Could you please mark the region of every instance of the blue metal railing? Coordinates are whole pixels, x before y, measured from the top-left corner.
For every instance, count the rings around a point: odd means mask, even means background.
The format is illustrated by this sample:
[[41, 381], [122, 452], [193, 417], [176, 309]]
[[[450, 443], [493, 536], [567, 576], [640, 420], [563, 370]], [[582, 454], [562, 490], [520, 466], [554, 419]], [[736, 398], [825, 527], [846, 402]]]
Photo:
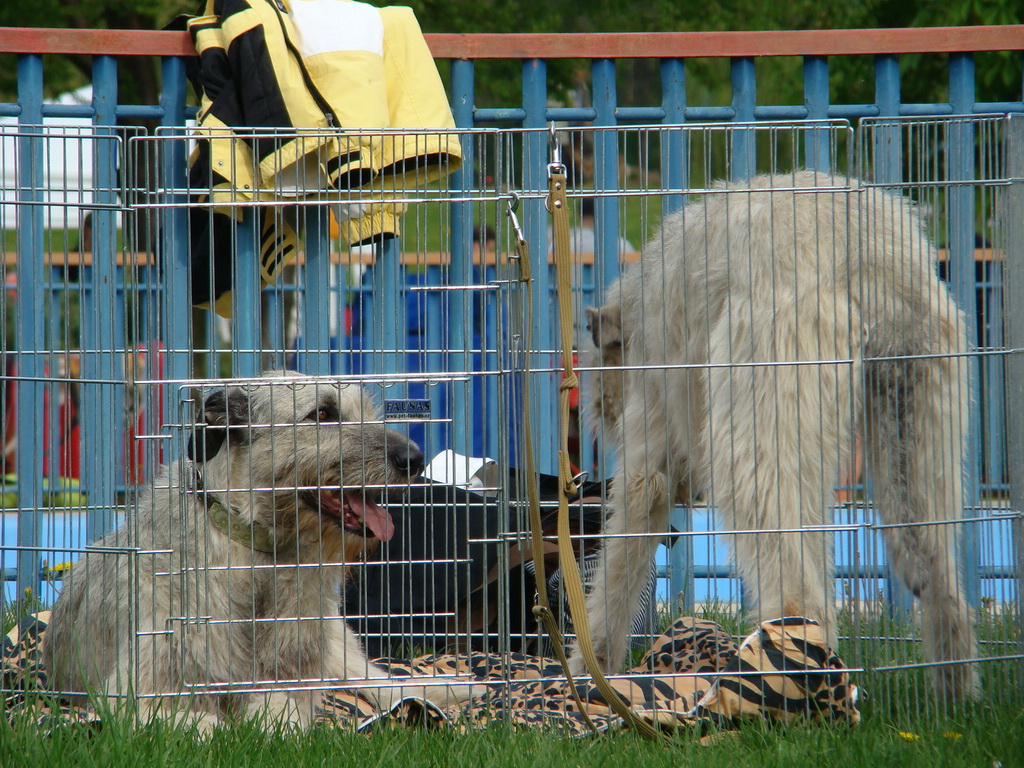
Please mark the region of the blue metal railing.
[[[739, 122], [1024, 113], [1024, 88], [1017, 86], [1018, 101], [978, 102], [974, 52], [1007, 49], [1019, 59], [1024, 45], [1024, 27], [960, 29], [955, 36], [922, 30], [806, 34], [786, 33], [645, 37], [646, 49], [660, 58], [661, 102], [654, 105], [622, 105], [617, 92], [617, 59], [644, 55], [644, 47], [624, 35], [524, 38], [512, 36], [430, 36], [436, 57], [451, 60], [449, 92], [457, 125], [465, 129], [486, 124], [539, 129], [553, 121], [599, 126], [641, 123], [673, 125], [706, 121]], [[50, 299], [45, 283], [45, 224], [40, 203], [42, 144], [30, 138], [49, 117], [87, 117], [99, 131], [128, 119], [154, 121], [171, 134], [179, 133], [196, 108], [188, 104], [184, 62], [189, 54], [187, 37], [178, 33], [70, 33], [41, 38], [33, 31], [0, 30], [0, 52], [18, 54], [18, 100], [0, 104], [0, 116], [16, 117], [22, 140], [18, 176], [17, 264], [19, 312], [16, 331], [19, 507], [17, 575], [19, 590], [39, 583], [40, 509], [43, 505], [43, 355], [46, 351], [43, 304]], [[84, 278], [83, 347], [83, 430], [91, 440], [120, 440], [107, 403], [123, 397], [118, 351], [125, 348], [123, 331], [94, 307], [123, 303], [124, 277], [116, 265], [100, 263]], [[160, 321], [167, 380], [185, 380], [192, 375], [187, 249], [181, 233], [187, 230], [185, 209], [171, 206], [163, 211]], [[81, 106], [44, 104], [44, 53], [70, 53], [93, 55], [92, 104]], [[901, 99], [900, 53], [948, 54], [949, 102], [907, 104]], [[113, 213], [122, 140], [96, 143], [94, 252], [114, 252]], [[973, 320], [977, 301], [973, 248], [974, 224], [968, 193], [951, 228], [951, 280], [956, 296]], [[794, 56], [802, 59], [803, 105], [758, 104], [757, 58], [763, 56]], [[476, 61], [501, 57], [522, 59], [521, 101], [515, 105], [476, 107]], [[164, 82], [158, 104], [117, 103], [118, 55], [160, 55]], [[829, 83], [829, 60], [848, 53], [874, 56], [875, 102], [846, 104]], [[550, 106], [547, 60], [570, 57], [590, 59], [591, 106]], [[686, 77], [689, 59], [719, 55], [729, 59], [732, 97], [728, 107], [693, 103]], [[89, 538], [109, 529], [118, 494], [100, 451], [94, 451], [83, 467], [83, 488], [89, 496]], [[384, 316], [399, 317], [404, 312], [397, 244], [388, 245], [378, 256], [373, 299], [382, 303]], [[239, 312], [233, 320], [236, 375], [256, 372], [261, 339], [258, 312]], [[314, 256], [327, 253], [326, 221], [322, 215], [308, 227], [322, 235], [306, 239], [311, 265], [304, 286], [307, 295], [327, 296], [327, 261]], [[467, 302], [452, 302], [449, 313], [452, 366], [470, 367], [466, 356], [472, 325]], [[451, 264], [468, 266], [473, 222], [470, 208], [455, 203], [451, 215]], [[684, 191], [690, 176], [679, 137], [669, 135], [661, 155], [666, 187]], [[595, 150], [594, 189], [615, 189], [619, 157], [614, 135], [608, 134]], [[756, 149], [748, 132], [732, 133], [730, 176], [741, 178], [756, 169]], [[547, 234], [540, 200], [527, 200], [524, 219], [534, 255], [544, 259]], [[613, 198], [599, 198], [598, 237], [614, 253], [621, 225]], [[168, 189], [185, 189], [183, 141], [162, 157], [161, 184]], [[324, 316], [307, 313], [303, 335], [307, 350], [328, 349]], [[897, 144], [876, 165], [877, 180], [898, 182], [902, 167]], [[536, 314], [534, 345], [552, 348], [555, 330], [547, 313]], [[826, 145], [812, 142], [805, 146], [804, 164], [824, 170], [830, 161]], [[548, 269], [534, 270], [536, 305], [545, 307], [551, 287]], [[548, 157], [543, 133], [525, 134], [524, 154], [535, 159]], [[466, 419], [453, 418], [452, 447], [465, 450], [470, 444]], [[619, 267], [607, 259], [599, 265], [594, 287], [598, 297]], [[395, 323], [375, 344], [398, 351], [404, 342]], [[238, 274], [258, 275], [255, 251], [240, 252]], [[453, 411], [464, 414], [472, 408], [469, 390], [455, 387]], [[526, 168], [526, 187], [541, 189], [543, 166], [536, 161]], [[255, 307], [256, 284], [242, 280], [235, 286], [246, 306]], [[317, 353], [305, 360], [309, 372], [329, 370], [329, 355]], [[980, 412], [972, 413], [972, 462], [978, 463]], [[975, 466], [969, 493], [973, 505], [984, 489]], [[541, 446], [540, 466], [554, 466], [553, 447]], [[958, 137], [965, 147], [974, 144], [967, 125]], [[685, 571], [692, 559], [683, 552], [675, 567]], [[970, 161], [966, 159], [957, 176], [971, 179]], [[988, 400], [1001, 397], [991, 376]], [[169, 386], [164, 400], [173, 409], [175, 392]], [[400, 367], [396, 353], [385, 366]], [[454, 190], [467, 182], [457, 174]]]

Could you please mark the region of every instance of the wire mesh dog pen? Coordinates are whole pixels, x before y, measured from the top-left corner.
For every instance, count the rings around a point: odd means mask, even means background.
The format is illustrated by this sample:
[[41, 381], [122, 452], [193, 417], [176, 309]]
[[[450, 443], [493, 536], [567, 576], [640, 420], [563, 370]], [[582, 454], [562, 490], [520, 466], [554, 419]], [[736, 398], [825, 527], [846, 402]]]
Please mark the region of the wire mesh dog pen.
[[[400, 483], [406, 493], [387, 497], [396, 532], [358, 565], [346, 590], [344, 616], [373, 656], [434, 650], [550, 651], [531, 613], [536, 587], [529, 559], [522, 411], [523, 387], [531, 388], [537, 464], [543, 474], [555, 474], [557, 395], [563, 373], [547, 210], [547, 168], [556, 147], [566, 168], [574, 231], [572, 305], [578, 349], [590, 344], [586, 308], [606, 305], [613, 281], [636, 260], [661, 221], [694, 200], [727, 197], [740, 212], [751, 199], [742, 181], [760, 172], [793, 178], [794, 167], [812, 168], [841, 180], [839, 198], [856, 201], [865, 188], [913, 200], [937, 259], [933, 265], [964, 314], [970, 399], [946, 403], [966, 433], [963, 516], [929, 523], [957, 531], [958, 591], [971, 607], [979, 641], [976, 659], [986, 697], [1014, 699], [1020, 677], [1019, 506], [1011, 498], [1015, 438], [1004, 386], [1018, 320], [1003, 288], [1012, 284], [1019, 222], [1020, 120], [981, 116], [965, 118], [863, 120], [856, 128], [843, 121], [544, 130], [471, 130], [431, 136], [460, 149], [346, 185], [329, 179], [317, 164], [274, 174], [276, 184], [260, 190], [187, 173], [197, 141], [301, 146], [297, 156], [314, 154], [330, 141], [359, 141], [393, 148], [424, 140], [422, 133], [187, 135], [176, 129], [145, 136], [122, 130], [62, 131], [22, 128], [4, 133], [5, 164], [27, 164], [33, 147], [62, 160], [23, 171], [32, 182], [4, 200], [4, 227], [47, 237], [44, 259], [17, 271], [46, 285], [47, 301], [28, 307], [14, 285], [5, 293], [5, 415], [26, 407], [48, 414], [41, 435], [4, 421], [17, 443], [4, 470], [23, 477], [46, 455], [47, 489], [10, 484], [3, 499], [33, 535], [4, 548], [5, 567], [17, 570], [4, 604], [31, 594], [47, 608], [59, 591], [66, 564], [131, 514], [135, 521], [154, 514], [137, 493], [157, 477], [158, 465], [189, 456], [188, 441], [211, 424], [198, 411], [213, 391], [269, 369], [290, 369], [368, 387], [384, 405], [380, 415], [324, 419], [326, 423], [383, 422], [420, 446], [432, 484]], [[811, 452], [846, 455], [841, 477], [828, 477], [829, 516], [813, 528], [834, 556], [834, 572], [818, 575], [835, 617], [840, 654], [849, 664], [869, 672], [875, 700], [913, 709], [931, 707], [914, 598], [891, 579], [860, 434], [840, 446], [822, 434]], [[690, 493], [671, 504], [671, 536], [652, 562], [632, 563], [649, 587], [631, 614], [635, 648], [641, 648], [678, 613], [712, 617], [742, 636], [751, 597], [728, 553], [739, 537], [758, 535], [714, 519], [715, 494], [694, 469]], [[573, 509], [582, 553], [594, 565], [615, 465], [636, 460], [578, 403], [572, 423], [572, 466], [589, 481]], [[316, 480], [252, 480], [246, 493], [269, 490], [296, 497]], [[269, 691], [297, 680], [243, 670], [232, 681]], [[671, 375], [674, 364], [656, 356], [625, 368], [652, 379]], [[598, 378], [614, 372], [582, 356], [583, 402]], [[148, 550], [124, 546], [108, 554], [134, 573]], [[751, 239], [771, 233], [735, 231], [735, 258], [747, 256]], [[80, 222], [48, 217], [77, 208], [90, 211], [90, 234]], [[529, 245], [533, 281], [523, 282], [519, 236]], [[641, 304], [644, 326], [667, 326], [672, 320]], [[847, 357], [823, 355], [809, 366], [850, 368]], [[185, 626], [209, 620], [200, 608], [179, 617]], [[300, 681], [317, 690], [334, 688], [336, 677]], [[132, 655], [153, 638], [138, 627]], [[185, 559], [177, 576], [210, 566]], [[849, 259], [861, 259], [863, 242], [849, 241]], [[667, 531], [645, 529], [632, 536], [662, 539]], [[72, 173], [88, 164], [94, 171], [90, 182]], [[66, 198], [44, 197], [46, 188], [66, 190]], [[786, 358], [760, 361], [771, 370]], [[649, 248], [644, 261], [665, 256]]]

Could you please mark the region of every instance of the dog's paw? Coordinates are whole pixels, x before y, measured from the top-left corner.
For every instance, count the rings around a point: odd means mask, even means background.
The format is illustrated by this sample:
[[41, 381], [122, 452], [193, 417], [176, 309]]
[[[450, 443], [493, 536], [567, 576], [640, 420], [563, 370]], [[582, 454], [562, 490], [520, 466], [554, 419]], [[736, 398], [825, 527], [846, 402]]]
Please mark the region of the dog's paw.
[[216, 715], [208, 713], [194, 715], [191, 719], [190, 727], [194, 729], [195, 735], [201, 740], [205, 740], [211, 737], [214, 732], [221, 723], [220, 718]]
[[948, 665], [936, 668], [934, 681], [937, 695], [941, 701], [951, 703], [961, 703], [971, 701], [979, 701], [982, 697], [982, 686], [976, 670], [971, 663]]

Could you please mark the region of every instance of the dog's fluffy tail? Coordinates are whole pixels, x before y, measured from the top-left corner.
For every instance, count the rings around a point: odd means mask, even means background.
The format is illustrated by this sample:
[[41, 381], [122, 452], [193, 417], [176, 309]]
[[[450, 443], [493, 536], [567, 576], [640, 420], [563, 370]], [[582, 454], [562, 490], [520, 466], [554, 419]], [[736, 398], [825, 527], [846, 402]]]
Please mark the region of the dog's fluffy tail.
[[[932, 314], [909, 325], [902, 323], [873, 329], [865, 367], [866, 445], [876, 504], [890, 527], [883, 529], [891, 566], [921, 603], [924, 652], [928, 659], [941, 662], [973, 659], [976, 652], [970, 609], [965, 599], [955, 546], [963, 504], [963, 468], [969, 412], [967, 357], [959, 356], [965, 350], [963, 318], [940, 288], [932, 297]], [[935, 685], [939, 696], [953, 701], [979, 696], [979, 680], [972, 663], [936, 666]]]

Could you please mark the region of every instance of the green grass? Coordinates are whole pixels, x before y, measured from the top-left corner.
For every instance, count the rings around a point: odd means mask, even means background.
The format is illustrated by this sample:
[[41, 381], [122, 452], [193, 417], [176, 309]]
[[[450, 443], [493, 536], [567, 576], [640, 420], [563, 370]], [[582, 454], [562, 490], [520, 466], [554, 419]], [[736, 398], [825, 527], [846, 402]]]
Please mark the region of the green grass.
[[[374, 766], [402, 768], [421, 766], [508, 768], [575, 766], [619, 768], [701, 766], [784, 768], [803, 765], [860, 768], [935, 768], [939, 766], [991, 768], [1024, 767], [1024, 709], [1013, 666], [1002, 663], [981, 667], [986, 680], [986, 701], [953, 711], [942, 708], [933, 697], [927, 669], [855, 673], [852, 680], [860, 687], [863, 719], [858, 727], [802, 724], [772, 725], [752, 721], [737, 731], [711, 735], [709, 744], [700, 743], [702, 734], [682, 728], [661, 742], [648, 742], [633, 733], [620, 732], [598, 737], [571, 738], [556, 732], [497, 725], [471, 733], [396, 726], [383, 728], [371, 736], [357, 734], [346, 728], [320, 725], [301, 733], [253, 722], [243, 722], [201, 738], [188, 728], [157, 722], [136, 726], [123, 715], [105, 715], [101, 725], [39, 723], [37, 716], [22, 711], [8, 713], [13, 727], [0, 727], [0, 766], [7, 768], [58, 766], [97, 768], [131, 766], [225, 766], [247, 768], [266, 766]], [[862, 639], [840, 653], [855, 667], [858, 649], [878, 665], [895, 660], [914, 661], [919, 651], [918, 644]], [[1016, 637], [1017, 628], [1007, 613], [980, 616], [979, 637], [1005, 641]], [[709, 604], [700, 613], [733, 631], [744, 631], [728, 606]], [[861, 618], [875, 636], [894, 638], [908, 629], [873, 615]]]
[[11, 601], [3, 600], [0, 604], [0, 629], [5, 636], [26, 615], [46, 609], [38, 597], [32, 594], [26, 588], [26, 593]]
[[299, 733], [247, 723], [217, 731], [201, 740], [190, 731], [155, 723], [133, 728], [128, 720], [111, 718], [99, 726], [70, 725], [42, 728], [30, 717], [16, 717], [11, 728], [0, 728], [0, 765], [10, 768], [49, 766], [117, 766], [234, 766], [250, 768], [261, 766], [426, 766], [508, 768], [583, 766], [588, 768], [636, 766], [712, 766], [780, 768], [800, 765], [881, 768], [880, 761], [902, 768], [948, 766], [1007, 767], [1024, 765], [1024, 711], [981, 707], [954, 718], [929, 721], [899, 728], [870, 718], [854, 729], [803, 725], [775, 726], [752, 724], [705, 747], [694, 732], [680, 731], [664, 741], [648, 742], [631, 733], [573, 739], [555, 733], [498, 726], [470, 734], [394, 727], [366, 736], [324, 725]]
[[[860, 688], [863, 719], [858, 727], [798, 724], [772, 725], [752, 721], [737, 731], [714, 735], [710, 744], [701, 744], [699, 732], [681, 729], [662, 742], [646, 742], [635, 734], [620, 732], [598, 737], [571, 738], [555, 732], [498, 725], [472, 733], [393, 726], [368, 736], [324, 724], [300, 733], [249, 721], [220, 729], [203, 739], [184, 727], [157, 722], [136, 726], [123, 715], [106, 714], [101, 725], [39, 722], [37, 717], [25, 711], [8, 712], [11, 728], [0, 727], [0, 766], [7, 768], [58, 766], [98, 768], [132, 766], [226, 766], [248, 768], [263, 766], [424, 766], [510, 768], [573, 766], [624, 768], [655, 766], [714, 766], [770, 768], [806, 765], [866, 768], [973, 766], [984, 768], [1024, 766], [1024, 709], [1016, 678], [1019, 664], [1002, 662], [982, 666], [986, 693], [984, 702], [953, 711], [942, 708], [932, 696], [928, 669], [854, 673], [853, 680]], [[861, 653], [876, 665], [917, 660], [919, 644], [863, 639], [839, 652], [854, 667]], [[979, 616], [978, 629], [981, 640], [1014, 641], [1019, 631], [1010, 612]], [[872, 612], [861, 619], [865, 636], [894, 638], [914, 633]], [[700, 612], [702, 617], [717, 621], [731, 632], [745, 631], [728, 605], [708, 604]], [[19, 615], [38, 606], [31, 598], [23, 604], [8, 607], [4, 629]], [[840, 615], [844, 634], [853, 628], [848, 615]], [[1013, 652], [1003, 646], [992, 653]]]

